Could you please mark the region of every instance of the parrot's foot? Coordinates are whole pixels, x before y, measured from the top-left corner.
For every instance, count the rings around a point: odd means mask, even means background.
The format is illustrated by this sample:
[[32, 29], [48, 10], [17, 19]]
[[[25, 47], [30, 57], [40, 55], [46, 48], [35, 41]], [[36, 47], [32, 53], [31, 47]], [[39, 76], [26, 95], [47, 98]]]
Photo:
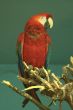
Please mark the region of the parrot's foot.
[[25, 107], [26, 105], [29, 101], [29, 99], [25, 98], [23, 102], [22, 103], [22, 107]]

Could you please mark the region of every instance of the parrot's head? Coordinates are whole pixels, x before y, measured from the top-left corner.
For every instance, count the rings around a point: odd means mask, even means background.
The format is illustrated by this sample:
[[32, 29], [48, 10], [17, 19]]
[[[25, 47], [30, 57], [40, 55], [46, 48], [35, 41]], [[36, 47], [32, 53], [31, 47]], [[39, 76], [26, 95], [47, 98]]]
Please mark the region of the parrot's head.
[[38, 14], [34, 16], [31, 17], [27, 22], [25, 27], [25, 31], [26, 33], [27, 31], [28, 35], [29, 33], [32, 38], [36, 38], [40, 36], [40, 34], [41, 34], [46, 31], [46, 30], [49, 26], [50, 30], [53, 26], [53, 20], [52, 15], [51, 15], [47, 13], [42, 13], [44, 14]]

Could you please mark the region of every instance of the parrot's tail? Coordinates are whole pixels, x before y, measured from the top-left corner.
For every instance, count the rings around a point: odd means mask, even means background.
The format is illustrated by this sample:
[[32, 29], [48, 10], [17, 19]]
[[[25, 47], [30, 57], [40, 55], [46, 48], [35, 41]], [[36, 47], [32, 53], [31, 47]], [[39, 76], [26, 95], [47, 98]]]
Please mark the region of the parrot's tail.
[[22, 108], [23, 106], [24, 108], [29, 101], [29, 99], [25, 98], [22, 104]]
[[[31, 91], [26, 92], [39, 102], [41, 103], [40, 99], [39, 99], [38, 95], [37, 95], [35, 90], [31, 90]], [[22, 107], [25, 107], [26, 105], [30, 100], [26, 98], [25, 98], [23, 102]]]

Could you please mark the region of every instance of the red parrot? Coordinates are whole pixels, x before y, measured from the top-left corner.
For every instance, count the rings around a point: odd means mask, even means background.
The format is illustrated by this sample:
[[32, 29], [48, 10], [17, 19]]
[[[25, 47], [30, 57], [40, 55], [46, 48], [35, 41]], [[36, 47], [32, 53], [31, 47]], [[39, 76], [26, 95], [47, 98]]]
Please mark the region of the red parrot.
[[[31, 17], [27, 22], [24, 29], [24, 32], [20, 33], [20, 34], [17, 41], [17, 47], [18, 63], [18, 68], [21, 76], [24, 77], [28, 78], [29, 77], [26, 72], [25, 74], [24, 72], [24, 68], [23, 61], [25, 61], [28, 65], [32, 65], [34, 67], [42, 68], [44, 66], [46, 68], [47, 68], [48, 60], [46, 60], [48, 56], [50, 43], [51, 43], [51, 39], [47, 32], [47, 27], [49, 26], [51, 29], [53, 26], [53, 20], [52, 15], [51, 15], [47, 13], [42, 13], [44, 14], [38, 14]], [[40, 102], [40, 101], [35, 91], [36, 90], [31, 90], [27, 92], [33, 97]], [[29, 100], [25, 98], [24, 103], [23, 101], [23, 106], [25, 106]], [[30, 85], [27, 85], [23, 84], [27, 87]]]

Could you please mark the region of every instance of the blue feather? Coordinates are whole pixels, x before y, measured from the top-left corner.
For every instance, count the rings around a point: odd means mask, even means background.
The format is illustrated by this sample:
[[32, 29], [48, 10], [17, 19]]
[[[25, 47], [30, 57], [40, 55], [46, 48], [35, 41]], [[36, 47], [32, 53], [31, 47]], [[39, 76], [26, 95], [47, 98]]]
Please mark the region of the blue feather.
[[18, 67], [20, 71], [21, 76], [23, 77], [24, 75], [24, 66], [22, 60], [21, 50], [21, 46], [19, 44], [17, 52], [18, 58]]
[[52, 51], [51, 46], [49, 47], [48, 45], [48, 50], [46, 60], [45, 65], [45, 69], [48, 69], [49, 67], [51, 56], [51, 52], [52, 54], [51, 49]]

